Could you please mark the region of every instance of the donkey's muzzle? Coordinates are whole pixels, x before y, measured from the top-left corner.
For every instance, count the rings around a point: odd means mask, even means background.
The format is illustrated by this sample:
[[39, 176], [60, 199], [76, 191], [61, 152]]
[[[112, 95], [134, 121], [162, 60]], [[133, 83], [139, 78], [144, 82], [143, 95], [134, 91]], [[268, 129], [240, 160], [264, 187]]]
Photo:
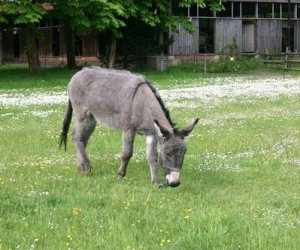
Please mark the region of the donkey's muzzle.
[[173, 182], [167, 184], [171, 187], [176, 187], [180, 185], [180, 181], [176, 181], [178, 182]]
[[170, 174], [166, 175], [166, 178], [168, 186], [172, 187], [176, 187], [180, 185], [180, 181], [179, 179], [180, 173], [178, 172], [172, 171]]

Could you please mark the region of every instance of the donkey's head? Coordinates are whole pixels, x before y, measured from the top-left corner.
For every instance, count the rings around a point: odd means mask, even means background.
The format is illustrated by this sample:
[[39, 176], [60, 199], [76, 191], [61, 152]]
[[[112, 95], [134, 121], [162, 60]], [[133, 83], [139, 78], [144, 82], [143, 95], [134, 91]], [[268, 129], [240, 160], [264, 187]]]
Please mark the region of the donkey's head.
[[172, 187], [177, 187], [180, 183], [180, 173], [183, 164], [184, 156], [187, 150], [184, 140], [185, 137], [188, 136], [198, 122], [199, 118], [194, 121], [184, 129], [180, 130], [174, 129], [172, 132], [162, 126], [155, 119], [155, 127], [159, 138], [161, 143], [161, 148], [159, 160], [164, 172], [168, 185]]

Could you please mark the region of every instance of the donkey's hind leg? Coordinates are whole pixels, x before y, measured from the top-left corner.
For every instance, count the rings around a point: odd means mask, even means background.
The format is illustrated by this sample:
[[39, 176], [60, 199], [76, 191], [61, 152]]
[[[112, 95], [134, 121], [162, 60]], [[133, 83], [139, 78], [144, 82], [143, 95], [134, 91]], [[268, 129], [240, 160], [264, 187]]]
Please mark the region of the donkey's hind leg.
[[85, 174], [89, 174], [91, 173], [91, 169], [90, 162], [87, 155], [85, 150], [89, 139], [94, 130], [96, 125], [96, 121], [92, 114], [88, 112], [85, 112], [84, 114], [80, 116], [76, 116], [75, 121], [75, 127], [73, 133], [73, 139], [77, 147], [77, 162], [78, 168], [81, 172]]
[[118, 174], [120, 178], [125, 177], [126, 173], [127, 166], [129, 161], [132, 156], [133, 152], [133, 147], [135, 136], [135, 131], [133, 130], [128, 130], [123, 132], [123, 139], [122, 152], [121, 161], [121, 165], [118, 171]]

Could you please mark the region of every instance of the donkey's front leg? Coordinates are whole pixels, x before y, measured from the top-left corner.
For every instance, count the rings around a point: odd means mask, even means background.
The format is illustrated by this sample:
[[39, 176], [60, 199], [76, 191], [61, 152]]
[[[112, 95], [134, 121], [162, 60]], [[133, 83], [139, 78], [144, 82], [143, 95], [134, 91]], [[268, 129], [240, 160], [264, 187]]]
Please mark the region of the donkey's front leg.
[[121, 161], [121, 165], [118, 171], [118, 175], [121, 177], [123, 177], [126, 175], [126, 171], [127, 167], [129, 161], [132, 156], [133, 152], [133, 147], [135, 135], [135, 131], [133, 130], [128, 130], [123, 132], [123, 139], [122, 152]]
[[148, 135], [146, 139], [147, 149], [146, 148], [147, 159], [150, 167], [151, 175], [151, 180], [154, 185], [158, 185], [159, 184], [158, 175], [158, 158], [157, 145], [158, 141], [156, 136], [154, 135]]

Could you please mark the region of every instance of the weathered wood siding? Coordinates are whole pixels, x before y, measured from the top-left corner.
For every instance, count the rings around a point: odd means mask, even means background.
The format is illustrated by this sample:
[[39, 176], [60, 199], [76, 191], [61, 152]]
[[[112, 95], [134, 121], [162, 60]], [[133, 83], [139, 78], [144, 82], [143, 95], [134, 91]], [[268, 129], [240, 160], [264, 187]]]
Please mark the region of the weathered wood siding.
[[86, 56], [96, 56], [97, 54], [97, 38], [98, 40], [96, 33], [90, 33], [92, 34], [87, 34], [87, 35], [83, 37], [83, 55]]
[[6, 31], [4, 32], [3, 33], [3, 57], [5, 58], [10, 57], [8, 58], [13, 57], [14, 53], [14, 48], [13, 43], [14, 45], [13, 36], [13, 32], [11, 31]]
[[300, 21], [296, 21], [295, 23], [294, 32], [295, 30], [294, 35], [294, 48], [295, 52], [299, 53], [300, 51]]
[[255, 24], [253, 23], [243, 23], [242, 30], [242, 52], [255, 52]]
[[50, 56], [52, 55], [52, 51], [51, 40], [52, 42], [51, 30], [49, 29], [40, 29], [39, 33], [40, 32], [41, 33], [39, 41], [39, 54], [41, 57]]
[[226, 49], [229, 45], [233, 43], [235, 37], [238, 48], [241, 49], [242, 47], [242, 20], [234, 20], [220, 19], [216, 19], [215, 24], [215, 53], [220, 54], [226, 53]]
[[198, 54], [199, 50], [199, 23], [198, 19], [192, 19], [191, 21], [195, 29], [195, 33], [191, 34], [184, 29], [182, 25], [178, 25], [176, 33], [172, 33], [174, 43], [170, 46], [169, 53], [171, 55], [189, 55]]
[[257, 20], [257, 51], [260, 53], [268, 52], [273, 53], [282, 51], [282, 21], [278, 20]]

